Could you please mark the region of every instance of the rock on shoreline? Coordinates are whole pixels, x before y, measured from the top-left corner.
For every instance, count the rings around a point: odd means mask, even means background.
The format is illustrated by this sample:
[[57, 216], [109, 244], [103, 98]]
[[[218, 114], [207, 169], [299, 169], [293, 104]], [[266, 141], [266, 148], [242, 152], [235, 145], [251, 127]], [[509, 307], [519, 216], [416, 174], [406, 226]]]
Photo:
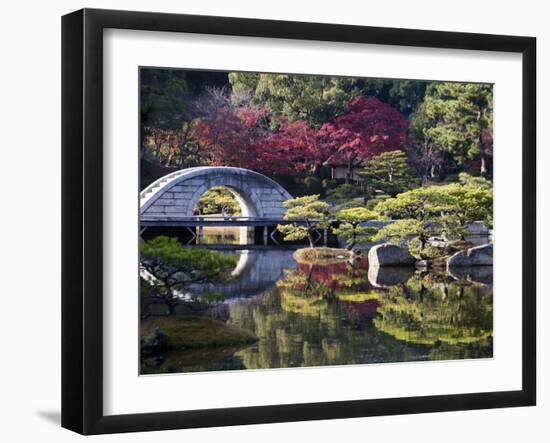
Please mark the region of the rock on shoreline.
[[374, 246], [369, 250], [368, 257], [369, 266], [375, 267], [378, 266], [409, 266], [414, 265], [416, 259], [405, 249], [389, 243], [386, 243]]
[[474, 247], [466, 250], [460, 251], [451, 256], [447, 261], [447, 268], [459, 267], [482, 266], [493, 266], [493, 244], [486, 244], [480, 246]]

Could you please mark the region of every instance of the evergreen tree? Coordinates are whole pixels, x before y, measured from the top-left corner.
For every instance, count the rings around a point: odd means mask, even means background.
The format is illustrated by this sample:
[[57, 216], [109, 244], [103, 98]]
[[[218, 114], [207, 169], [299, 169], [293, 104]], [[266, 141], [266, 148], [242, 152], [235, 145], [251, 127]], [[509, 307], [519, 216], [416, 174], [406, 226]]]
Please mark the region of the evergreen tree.
[[333, 229], [333, 233], [338, 236], [346, 239], [347, 246], [350, 250], [358, 243], [364, 242], [370, 240], [373, 235], [377, 232], [377, 228], [369, 226], [365, 226], [365, 222], [371, 220], [375, 220], [379, 217], [377, 213], [368, 209], [361, 207], [345, 209], [343, 209], [336, 214], [336, 218], [340, 223], [339, 227]]
[[228, 188], [222, 186], [218, 186], [210, 189], [201, 196], [196, 208], [199, 214], [241, 215], [241, 209], [237, 200]]
[[428, 233], [437, 230], [445, 236], [459, 236], [464, 239], [467, 226], [475, 221], [481, 221], [492, 227], [493, 198], [491, 187], [480, 187], [476, 185], [468, 184], [453, 183], [445, 186], [433, 186], [417, 188], [397, 195], [378, 204], [375, 209], [382, 215], [400, 221], [382, 228], [377, 235], [378, 238], [399, 238], [404, 239], [410, 236], [420, 238], [423, 249]]
[[428, 88], [424, 101], [426, 118], [429, 119], [428, 126], [424, 128], [425, 135], [430, 138], [434, 145], [451, 155], [458, 165], [462, 165], [469, 160], [479, 161], [481, 174], [486, 174], [488, 170], [488, 160], [492, 153], [493, 91], [492, 85], [467, 83], [432, 83]]
[[309, 242], [310, 247], [313, 248], [315, 243], [314, 232], [320, 230], [329, 228], [329, 205], [325, 202], [319, 201], [319, 195], [315, 194], [296, 198], [284, 201], [283, 205], [287, 210], [284, 216], [284, 220], [296, 222], [291, 224], [279, 225], [276, 228], [284, 235], [284, 239], [290, 241], [299, 240], [307, 238]]
[[366, 179], [368, 187], [372, 190], [380, 190], [392, 197], [400, 193], [415, 187], [419, 184], [412, 169], [408, 164], [406, 155], [401, 149], [383, 153], [368, 160], [365, 167], [360, 173]]

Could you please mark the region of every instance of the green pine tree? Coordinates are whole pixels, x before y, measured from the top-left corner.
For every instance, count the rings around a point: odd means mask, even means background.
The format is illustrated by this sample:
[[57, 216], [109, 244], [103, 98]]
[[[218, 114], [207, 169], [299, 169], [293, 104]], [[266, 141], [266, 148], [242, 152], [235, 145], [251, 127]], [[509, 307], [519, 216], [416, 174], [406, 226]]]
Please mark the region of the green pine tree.
[[287, 210], [284, 216], [284, 220], [294, 222], [289, 224], [279, 225], [276, 228], [284, 235], [284, 239], [288, 241], [293, 241], [307, 238], [310, 246], [313, 249], [315, 241], [314, 235], [316, 231], [329, 228], [329, 205], [325, 202], [319, 200], [320, 195], [316, 194], [296, 198], [284, 201], [283, 205]]

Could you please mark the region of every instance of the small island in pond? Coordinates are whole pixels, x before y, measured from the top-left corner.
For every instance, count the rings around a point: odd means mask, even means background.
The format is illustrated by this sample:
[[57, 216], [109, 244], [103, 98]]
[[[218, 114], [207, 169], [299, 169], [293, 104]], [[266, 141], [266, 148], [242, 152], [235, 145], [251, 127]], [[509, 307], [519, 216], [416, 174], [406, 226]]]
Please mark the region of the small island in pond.
[[258, 73], [199, 71], [165, 68], [140, 68], [140, 336], [141, 374], [152, 374], [482, 358], [493, 356], [493, 138], [493, 84]]

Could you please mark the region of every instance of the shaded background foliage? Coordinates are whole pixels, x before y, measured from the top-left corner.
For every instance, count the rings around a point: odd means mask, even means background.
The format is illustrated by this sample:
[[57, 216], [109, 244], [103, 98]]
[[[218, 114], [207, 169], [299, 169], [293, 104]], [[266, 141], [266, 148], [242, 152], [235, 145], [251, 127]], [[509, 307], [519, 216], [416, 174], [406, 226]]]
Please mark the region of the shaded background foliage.
[[399, 150], [405, 154], [407, 174], [411, 169], [419, 181], [440, 181], [464, 171], [491, 177], [492, 169], [492, 85], [303, 75], [202, 71], [150, 68], [141, 68], [141, 188], [172, 170], [201, 165], [231, 165], [257, 170], [278, 180], [296, 196], [318, 192], [322, 196], [339, 183], [333, 183], [332, 170], [340, 165], [347, 167], [345, 182], [355, 184], [364, 192], [354, 172], [368, 165], [370, 159], [381, 153]]

